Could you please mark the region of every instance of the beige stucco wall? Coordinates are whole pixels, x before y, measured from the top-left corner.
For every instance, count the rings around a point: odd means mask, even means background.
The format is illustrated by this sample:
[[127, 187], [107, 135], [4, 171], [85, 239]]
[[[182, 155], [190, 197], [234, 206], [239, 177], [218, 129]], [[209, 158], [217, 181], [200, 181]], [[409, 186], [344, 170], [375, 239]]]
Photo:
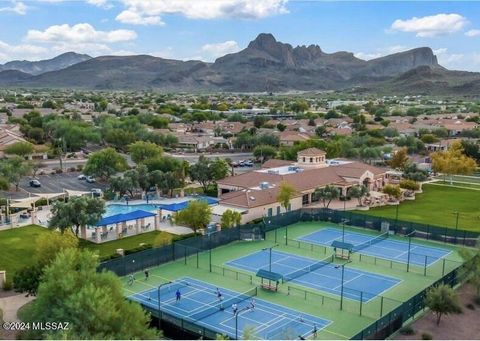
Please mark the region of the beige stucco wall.
[[[258, 218], [266, 217], [268, 213], [268, 209], [272, 207], [272, 216], [277, 216], [277, 207], [280, 206], [280, 212], [284, 214], [285, 210], [280, 203], [274, 203], [276, 204], [271, 204], [263, 206], [256, 207], [249, 209], [246, 213], [242, 215], [242, 219], [241, 223], [243, 224]], [[302, 197], [298, 197], [291, 200], [290, 205], [291, 203], [291, 210], [296, 210], [302, 207]]]

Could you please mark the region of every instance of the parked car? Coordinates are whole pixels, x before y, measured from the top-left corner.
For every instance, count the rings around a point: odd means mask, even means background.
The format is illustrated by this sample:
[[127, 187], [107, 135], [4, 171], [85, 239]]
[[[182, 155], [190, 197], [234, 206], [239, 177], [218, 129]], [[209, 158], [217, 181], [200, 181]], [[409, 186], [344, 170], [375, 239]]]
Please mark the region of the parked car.
[[247, 167], [253, 167], [253, 161], [249, 160], [248, 160], [244, 162], [244, 166]]
[[95, 178], [91, 177], [92, 176], [87, 176], [86, 178], [86, 182], [89, 183], [95, 183]]
[[103, 191], [99, 188], [93, 188], [92, 187], [91, 192], [94, 197], [101, 197], [103, 195]]
[[83, 174], [79, 174], [81, 175], [78, 175], [77, 179], [80, 180], [86, 180], [87, 176]]
[[35, 179], [33, 179], [29, 181], [30, 188], [31, 187], [37, 187], [35, 188], [41, 187], [41, 183], [37, 180]]

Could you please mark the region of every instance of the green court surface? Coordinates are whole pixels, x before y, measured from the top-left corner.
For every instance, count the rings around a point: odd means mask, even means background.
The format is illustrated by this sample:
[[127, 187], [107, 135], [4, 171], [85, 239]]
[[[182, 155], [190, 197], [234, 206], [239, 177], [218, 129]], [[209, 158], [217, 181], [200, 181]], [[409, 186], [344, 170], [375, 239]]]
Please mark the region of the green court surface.
[[[463, 264], [455, 246], [415, 239], [415, 243], [448, 249], [452, 251], [442, 260], [437, 261], [427, 268], [411, 265], [408, 273], [406, 264], [354, 253], [347, 267], [381, 275], [396, 278], [400, 283], [367, 302], [344, 298], [342, 310], [340, 310], [340, 296], [323, 291], [307, 288], [297, 284], [293, 281], [280, 284], [278, 293], [262, 289], [258, 289], [258, 297], [283, 306], [333, 321], [327, 327], [319, 332], [317, 339], [350, 339], [367, 327], [434, 283], [444, 275]], [[324, 228], [341, 228], [341, 226], [330, 223], [318, 222], [300, 222], [267, 233], [265, 240], [255, 241], [237, 241], [209, 251], [198, 252], [186, 257], [181, 257], [173, 262], [149, 269], [150, 278], [146, 281], [142, 271], [135, 273], [134, 285], [128, 285], [128, 275], [123, 278], [126, 296], [152, 289], [165, 282], [186, 276], [197, 279], [239, 292], [244, 292], [252, 287], [260, 285], [260, 279], [255, 277], [254, 273], [226, 266], [225, 263], [275, 245], [275, 250], [305, 257], [321, 260], [333, 253], [333, 248], [296, 241], [297, 238]], [[359, 228], [346, 227], [346, 231], [376, 235], [374, 232]], [[175, 250], [179, 255], [183, 254], [181, 245], [176, 244]], [[390, 236], [392, 240], [406, 241], [405, 237]], [[334, 260], [338, 264], [344, 264], [344, 260]]]
[[[459, 211], [459, 229], [480, 232], [480, 213], [479, 209], [480, 195], [480, 190], [432, 184], [426, 184], [422, 186], [423, 193], [416, 194], [416, 199], [412, 201], [403, 201], [399, 207], [399, 220], [415, 222], [429, 225], [433, 225], [455, 229], [456, 221], [456, 216], [455, 212]], [[395, 219], [396, 215], [396, 207], [392, 206], [382, 206], [384, 207], [373, 208], [368, 211], [357, 211], [357, 213], [386, 218]]]

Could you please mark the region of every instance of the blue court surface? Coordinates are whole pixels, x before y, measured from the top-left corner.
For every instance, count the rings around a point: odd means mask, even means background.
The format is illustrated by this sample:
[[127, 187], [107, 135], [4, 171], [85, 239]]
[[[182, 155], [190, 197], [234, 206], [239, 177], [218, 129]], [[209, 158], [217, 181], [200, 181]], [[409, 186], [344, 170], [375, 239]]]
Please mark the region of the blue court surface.
[[[271, 271], [279, 273], [288, 281], [306, 287], [327, 292], [336, 295], [341, 295], [342, 273], [342, 268], [334, 263], [324, 262], [320, 262], [317, 260], [275, 250], [272, 250], [272, 258]], [[360, 301], [367, 302], [401, 282], [400, 280], [390, 277], [375, 274], [350, 268], [346, 265], [344, 271], [344, 285], [343, 294], [345, 298]], [[226, 265], [256, 273], [260, 269], [270, 270], [270, 256], [268, 250], [261, 250], [246, 256], [227, 262]]]
[[[243, 294], [219, 287], [223, 300], [219, 300], [216, 291], [217, 287], [208, 283], [187, 277], [184, 277], [170, 284], [162, 286], [160, 294], [161, 308], [163, 312], [189, 321], [220, 334], [224, 334], [233, 339], [236, 332], [235, 323], [235, 316], [232, 309], [233, 303], [238, 305], [238, 336], [241, 340], [244, 327], [253, 327], [255, 337], [262, 339], [298, 339], [300, 335], [305, 338], [313, 334], [315, 328], [319, 331], [329, 325], [331, 321], [303, 313], [259, 299], [253, 296], [256, 292], [256, 287]], [[152, 308], [158, 310], [158, 291], [156, 287], [152, 287], [152, 289], [128, 296], [130, 299]], [[181, 299], [176, 301], [176, 295], [177, 288], [181, 293]], [[251, 309], [252, 300], [254, 300], [254, 309]]]
[[[354, 244], [354, 251], [356, 246], [361, 246], [358, 252], [364, 254], [405, 263], [408, 263], [408, 238], [405, 242], [391, 239], [383, 239], [377, 240], [374, 236], [366, 234], [345, 231], [345, 235], [344, 242]], [[429, 266], [450, 253], [450, 250], [418, 244], [412, 242], [410, 250], [410, 264], [422, 266]], [[326, 228], [298, 238], [296, 239], [310, 243], [330, 246], [334, 240], [342, 241], [342, 230], [331, 228]], [[366, 243], [365, 247], [360, 245]], [[371, 241], [372, 245], [368, 245]]]

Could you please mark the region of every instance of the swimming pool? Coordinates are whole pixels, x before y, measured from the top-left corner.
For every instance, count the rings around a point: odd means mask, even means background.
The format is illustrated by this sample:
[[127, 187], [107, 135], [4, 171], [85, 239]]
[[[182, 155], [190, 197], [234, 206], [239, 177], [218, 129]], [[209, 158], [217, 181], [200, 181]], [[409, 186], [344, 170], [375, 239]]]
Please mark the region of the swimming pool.
[[151, 204], [132, 204], [128, 205], [122, 204], [108, 204], [110, 205], [106, 205], [106, 210], [103, 216], [104, 217], [112, 216], [112, 215], [129, 213], [138, 210], [142, 210], [150, 212], [152, 212], [156, 211], [157, 207], [157, 205]]

